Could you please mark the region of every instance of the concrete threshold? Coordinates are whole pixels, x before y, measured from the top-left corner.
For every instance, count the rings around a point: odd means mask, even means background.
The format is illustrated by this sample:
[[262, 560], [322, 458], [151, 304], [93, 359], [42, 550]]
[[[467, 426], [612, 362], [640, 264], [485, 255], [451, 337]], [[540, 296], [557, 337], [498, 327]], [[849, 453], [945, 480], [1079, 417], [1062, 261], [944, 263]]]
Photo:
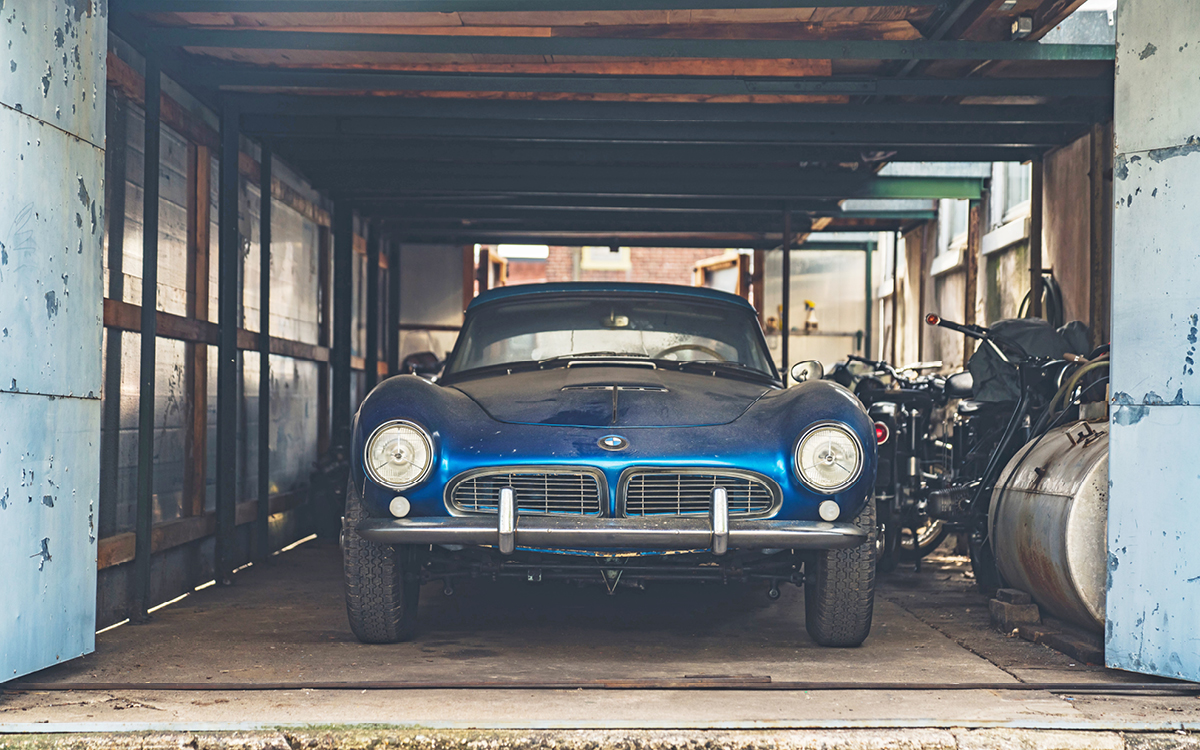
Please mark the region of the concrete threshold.
[[1192, 731], [1125, 731], [1007, 727], [978, 728], [960, 727], [936, 728], [823, 728], [748, 730], [674, 728], [670, 729], [635, 729], [607, 728], [568, 730], [495, 730], [419, 727], [343, 726], [228, 731], [205, 730], [177, 731], [161, 729], [66, 732], [62, 726], [53, 734], [0, 734], [0, 748], [7, 750], [181, 750], [417, 750], [737, 750], [1129, 750], [1198, 750], [1200, 735]]

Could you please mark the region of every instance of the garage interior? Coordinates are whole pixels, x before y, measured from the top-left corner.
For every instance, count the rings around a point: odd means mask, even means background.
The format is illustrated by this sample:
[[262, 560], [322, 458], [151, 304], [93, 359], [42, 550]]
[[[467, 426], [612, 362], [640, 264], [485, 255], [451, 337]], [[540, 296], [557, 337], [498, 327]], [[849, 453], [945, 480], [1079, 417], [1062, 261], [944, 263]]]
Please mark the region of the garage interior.
[[[1200, 96], [1194, 53], [1183, 48], [1200, 12], [1182, 0], [1153, 0], [1143, 9], [1081, 10], [1085, 0], [742, 0], [107, 0], [51, 0], [1, 9], [13, 61], [0, 93], [19, 190], [0, 188], [6, 272], [0, 279], [13, 323], [2, 408], [15, 428], [0, 453], [6, 484], [0, 561], [26, 572], [9, 591], [5, 680], [96, 651], [25, 679], [43, 688], [0, 698], [0, 722], [100, 723], [123, 705], [128, 721], [289, 723], [468, 721], [457, 697], [504, 679], [586, 684], [580, 697], [524, 691], [488, 699], [487, 721], [656, 721], [837, 721], [839, 726], [911, 726], [938, 714], [960, 726], [1138, 723], [1159, 728], [1200, 727], [1194, 696], [1119, 694], [1153, 675], [1200, 679], [1194, 635], [1198, 557], [1182, 531], [1176, 556], [1136, 551], [1186, 527], [1194, 482], [1169, 459], [1193, 419], [1186, 398], [1195, 333], [1191, 271], [1181, 241], [1197, 221], [1184, 211], [1197, 151], [1188, 115], [1144, 98]], [[450, 597], [427, 585], [437, 626], [390, 654], [354, 643], [343, 621], [337, 545], [351, 416], [363, 396], [420, 351], [447, 352], [473, 295], [519, 276], [653, 280], [634, 271], [681, 259], [685, 283], [722, 286], [753, 301], [780, 366], [855, 353], [901, 363], [936, 360], [953, 373], [972, 355], [971, 339], [922, 324], [924, 313], [981, 326], [1023, 313], [1087, 322], [1093, 341], [1137, 354], [1114, 368], [1108, 624], [1102, 656], [1090, 662], [995, 632], [963, 558], [947, 547], [923, 568], [882, 577], [876, 630], [863, 650], [822, 653], [803, 637], [796, 591], [772, 604], [762, 592], [700, 588], [663, 594], [482, 586]], [[280, 714], [275, 696], [250, 696], [228, 684], [408, 681], [411, 700], [397, 715], [388, 692], [304, 691]], [[62, 697], [81, 683], [200, 683], [227, 683], [208, 694], [107, 689], [81, 701]], [[1161, 491], [1161, 528], [1132, 530], [1148, 480]], [[998, 687], [1002, 683], [1107, 685], [1101, 698]], [[795, 693], [758, 691], [764, 681], [810, 683], [813, 705], [797, 708]], [[914, 687], [855, 713], [872, 684], [905, 682]], [[706, 681], [705, 694], [680, 684], [652, 693], [617, 680]], [[532, 271], [513, 246], [545, 248], [545, 264]], [[1171, 602], [1151, 633], [1147, 605]], [[864, 686], [821, 692], [831, 678]], [[44, 340], [45, 357], [13, 354]]]

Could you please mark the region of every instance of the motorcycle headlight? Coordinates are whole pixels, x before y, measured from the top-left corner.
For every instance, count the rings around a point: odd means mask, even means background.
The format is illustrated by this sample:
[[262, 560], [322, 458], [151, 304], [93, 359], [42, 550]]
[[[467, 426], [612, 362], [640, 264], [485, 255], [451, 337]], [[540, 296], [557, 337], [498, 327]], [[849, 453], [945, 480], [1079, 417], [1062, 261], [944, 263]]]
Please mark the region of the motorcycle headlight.
[[414, 423], [402, 420], [396, 420], [381, 425], [372, 434], [366, 444], [364, 460], [366, 470], [373, 481], [393, 489], [403, 489], [416, 484], [425, 478], [431, 467], [433, 454], [432, 440], [426, 431]]
[[848, 487], [860, 476], [863, 465], [863, 452], [860, 440], [847, 428], [837, 423], [822, 423], [809, 428], [797, 443], [795, 451], [795, 463], [798, 476], [806, 485], [821, 493], [832, 494]]

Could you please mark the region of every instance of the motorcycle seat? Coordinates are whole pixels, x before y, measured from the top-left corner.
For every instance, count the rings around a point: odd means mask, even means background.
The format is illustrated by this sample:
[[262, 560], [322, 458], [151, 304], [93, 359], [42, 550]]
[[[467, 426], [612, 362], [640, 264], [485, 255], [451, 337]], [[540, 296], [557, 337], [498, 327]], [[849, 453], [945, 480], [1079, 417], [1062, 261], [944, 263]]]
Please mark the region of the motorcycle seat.
[[973, 379], [972, 374], [968, 371], [963, 371], [947, 377], [945, 384], [945, 393], [948, 398], [960, 398], [969, 399], [973, 394]]

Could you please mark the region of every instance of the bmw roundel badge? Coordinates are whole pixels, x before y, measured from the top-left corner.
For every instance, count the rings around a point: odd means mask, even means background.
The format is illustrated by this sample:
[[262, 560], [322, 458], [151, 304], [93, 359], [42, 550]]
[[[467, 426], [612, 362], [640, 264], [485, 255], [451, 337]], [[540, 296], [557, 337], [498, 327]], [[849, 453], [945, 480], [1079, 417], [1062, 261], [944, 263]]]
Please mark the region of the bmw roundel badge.
[[598, 441], [598, 445], [602, 448], [609, 451], [620, 451], [626, 449], [629, 444], [625, 438], [615, 435], [610, 435], [602, 438]]

